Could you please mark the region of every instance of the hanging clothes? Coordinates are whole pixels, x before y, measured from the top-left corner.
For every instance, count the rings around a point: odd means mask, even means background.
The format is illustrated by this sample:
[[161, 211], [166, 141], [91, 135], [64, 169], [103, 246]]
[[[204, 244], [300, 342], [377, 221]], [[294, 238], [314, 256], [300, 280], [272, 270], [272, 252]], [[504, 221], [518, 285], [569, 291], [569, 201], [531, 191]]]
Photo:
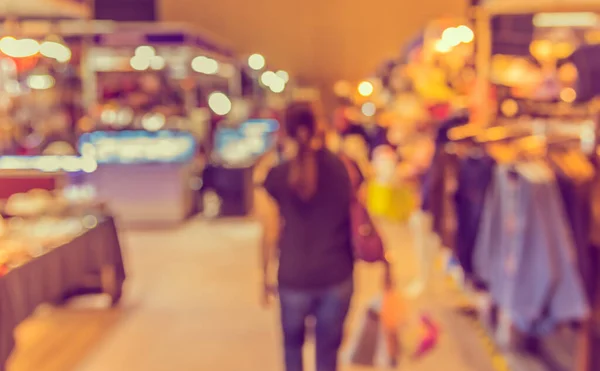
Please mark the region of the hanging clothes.
[[593, 179], [577, 179], [565, 173], [564, 169], [559, 166], [555, 163], [551, 162], [551, 164], [556, 176], [556, 181], [561, 197], [562, 204], [568, 221], [574, 244], [579, 270], [589, 298], [594, 289], [593, 280], [594, 262], [590, 257], [592, 253], [591, 232], [591, 222], [592, 212], [590, 200], [593, 188]]
[[466, 124], [469, 120], [469, 116], [463, 114], [449, 119], [443, 122], [440, 126], [437, 133], [435, 141], [435, 151], [431, 165], [423, 177], [421, 189], [422, 210], [431, 213], [434, 219], [433, 225], [434, 231], [441, 237], [443, 246], [453, 248], [455, 244], [456, 217], [454, 195], [458, 186], [456, 180], [458, 164], [458, 157], [446, 151], [446, 145], [449, 141], [449, 132], [452, 128]]
[[530, 334], [537, 334], [549, 331], [557, 324], [585, 319], [589, 312], [588, 305], [578, 269], [571, 233], [561, 204], [559, 191], [550, 171], [540, 171], [531, 166], [527, 167], [527, 176], [508, 165], [498, 165], [495, 171], [493, 185], [488, 193], [474, 255], [475, 272], [487, 283], [492, 298], [520, 331]]
[[426, 175], [422, 189], [422, 210], [430, 213], [433, 217], [433, 231], [439, 235], [442, 241], [442, 245], [447, 248], [454, 249], [456, 240], [456, 207], [454, 198], [458, 185], [458, 181], [456, 178], [459, 158], [454, 154], [449, 153], [446, 151], [438, 151], [434, 157], [432, 164]]
[[458, 178], [458, 185], [455, 197], [457, 217], [457, 227], [455, 249], [457, 258], [465, 274], [466, 278], [475, 281], [473, 265], [473, 255], [481, 218], [485, 203], [486, 194], [489, 185], [492, 179], [494, 169], [496, 164], [494, 159], [487, 155], [477, 157], [467, 156], [459, 161]]

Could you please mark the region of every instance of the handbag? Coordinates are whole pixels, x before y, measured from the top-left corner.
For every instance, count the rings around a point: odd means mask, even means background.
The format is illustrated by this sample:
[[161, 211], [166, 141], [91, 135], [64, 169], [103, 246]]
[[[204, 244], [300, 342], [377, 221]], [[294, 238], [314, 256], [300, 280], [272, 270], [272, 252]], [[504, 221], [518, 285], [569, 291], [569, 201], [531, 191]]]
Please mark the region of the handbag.
[[361, 176], [358, 170], [351, 160], [344, 156], [339, 156], [346, 167], [351, 183], [351, 189], [352, 193], [349, 212], [350, 216], [352, 240], [355, 258], [370, 263], [375, 262], [386, 261], [384, 245], [382, 240], [366, 207], [360, 201], [358, 197], [358, 188], [361, 182], [360, 180]]

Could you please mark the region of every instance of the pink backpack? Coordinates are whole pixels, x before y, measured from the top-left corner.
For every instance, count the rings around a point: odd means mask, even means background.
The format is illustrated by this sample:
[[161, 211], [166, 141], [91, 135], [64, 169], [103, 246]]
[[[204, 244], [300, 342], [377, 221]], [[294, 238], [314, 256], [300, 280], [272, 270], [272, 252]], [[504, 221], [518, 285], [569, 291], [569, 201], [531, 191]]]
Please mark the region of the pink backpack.
[[345, 165], [349, 175], [352, 187], [352, 197], [350, 205], [351, 232], [355, 258], [367, 262], [380, 262], [386, 260], [383, 242], [366, 207], [361, 203], [357, 196], [360, 179], [360, 175], [357, 169], [350, 159], [344, 156], [339, 156]]

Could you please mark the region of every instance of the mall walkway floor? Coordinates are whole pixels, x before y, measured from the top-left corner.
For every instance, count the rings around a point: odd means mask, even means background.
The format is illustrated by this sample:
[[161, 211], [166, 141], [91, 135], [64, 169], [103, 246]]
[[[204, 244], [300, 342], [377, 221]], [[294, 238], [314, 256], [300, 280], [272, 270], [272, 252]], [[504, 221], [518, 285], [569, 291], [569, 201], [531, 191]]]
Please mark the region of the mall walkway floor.
[[[18, 349], [10, 364], [9, 371], [273, 371], [282, 371], [276, 308], [265, 310], [258, 305], [257, 243], [260, 229], [254, 222], [244, 220], [212, 222], [193, 220], [180, 229], [167, 231], [125, 232], [122, 237], [130, 276], [124, 301], [119, 309], [106, 310], [105, 303], [97, 298], [84, 298], [65, 308], [41, 308], [35, 316], [18, 329]], [[445, 371], [491, 371], [487, 354], [477, 338], [460, 323], [461, 319], [448, 315], [452, 298], [441, 281], [437, 284], [435, 295], [412, 304], [414, 309], [428, 310], [441, 323], [443, 331], [440, 345], [427, 357], [419, 361], [402, 360], [400, 371], [438, 371], [442, 364]], [[399, 281], [404, 284], [414, 272], [409, 236], [401, 226], [385, 225], [385, 234], [399, 257]], [[356, 323], [365, 302], [377, 292], [380, 277], [375, 267], [359, 267], [357, 293], [350, 325]], [[354, 371], [358, 369], [345, 367], [343, 371]]]

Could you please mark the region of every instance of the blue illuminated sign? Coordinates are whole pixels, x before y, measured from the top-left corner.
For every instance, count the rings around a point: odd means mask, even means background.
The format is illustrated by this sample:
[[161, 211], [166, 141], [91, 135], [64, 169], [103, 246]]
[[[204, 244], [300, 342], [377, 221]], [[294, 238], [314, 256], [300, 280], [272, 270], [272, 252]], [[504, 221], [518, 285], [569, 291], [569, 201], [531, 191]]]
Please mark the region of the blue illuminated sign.
[[241, 125], [241, 130], [246, 133], [251, 134], [252, 132], [256, 133], [260, 133], [267, 134], [274, 133], [278, 131], [280, 127], [279, 121], [272, 119], [252, 119], [245, 122]]
[[249, 161], [265, 153], [273, 147], [276, 138], [275, 134], [279, 129], [279, 123], [275, 120], [267, 120], [257, 119], [247, 121], [235, 128], [219, 128], [215, 135], [215, 152], [219, 158], [229, 163], [241, 163]]
[[155, 132], [139, 131], [117, 131], [113, 132], [99, 131], [85, 134], [80, 137], [78, 148], [83, 157], [94, 158], [98, 164], [121, 164], [144, 163], [177, 163], [190, 161], [194, 156], [196, 149], [196, 141], [190, 133], [163, 130]]

